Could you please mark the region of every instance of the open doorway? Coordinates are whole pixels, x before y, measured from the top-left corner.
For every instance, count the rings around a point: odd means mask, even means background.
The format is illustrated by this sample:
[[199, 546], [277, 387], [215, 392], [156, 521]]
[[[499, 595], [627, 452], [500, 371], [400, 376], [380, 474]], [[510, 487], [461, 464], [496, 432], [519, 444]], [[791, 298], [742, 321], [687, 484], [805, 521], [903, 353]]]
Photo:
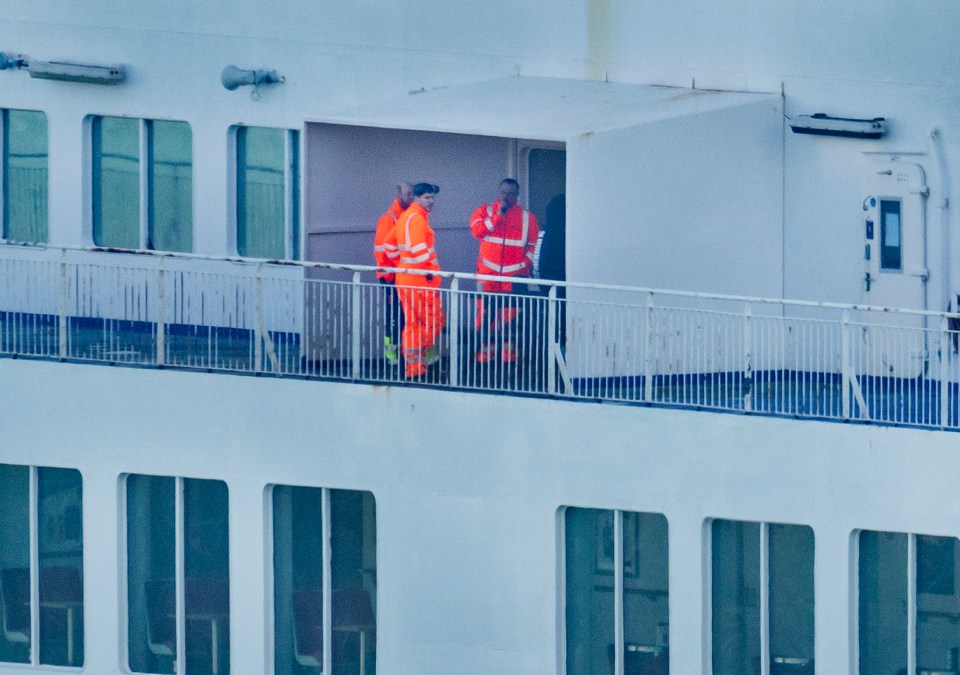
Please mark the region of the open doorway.
[[[537, 247], [534, 268], [535, 275], [541, 278], [562, 281], [566, 279], [566, 152], [561, 144], [527, 147], [524, 153], [525, 160], [521, 165], [525, 178], [528, 209], [535, 214], [540, 225], [540, 240]], [[560, 288], [561, 297], [565, 297], [563, 293]]]
[[523, 151], [525, 161], [521, 165], [525, 174], [522, 179], [527, 200], [527, 208], [536, 216], [542, 227], [546, 222], [548, 204], [559, 195], [564, 195], [566, 190], [566, 152], [561, 144], [553, 144], [549, 146], [528, 146]]
[[305, 135], [305, 223], [307, 260], [351, 264], [373, 264], [372, 245], [376, 221], [393, 200], [398, 181], [431, 182], [441, 187], [430, 221], [436, 233], [436, 245], [440, 266], [446, 271], [475, 272], [478, 244], [469, 231], [469, 216], [478, 205], [495, 200], [501, 179], [514, 176], [521, 182], [522, 202], [544, 224], [548, 202], [566, 189], [566, 152], [563, 143], [487, 136], [308, 122]]

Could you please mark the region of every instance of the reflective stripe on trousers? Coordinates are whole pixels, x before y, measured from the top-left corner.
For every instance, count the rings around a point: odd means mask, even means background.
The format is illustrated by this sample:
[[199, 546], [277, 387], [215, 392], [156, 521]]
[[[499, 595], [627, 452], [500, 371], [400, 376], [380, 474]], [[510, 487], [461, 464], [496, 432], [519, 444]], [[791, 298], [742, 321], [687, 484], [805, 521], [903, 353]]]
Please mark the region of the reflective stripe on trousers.
[[416, 377], [426, 373], [426, 367], [423, 362], [424, 355], [429, 348], [434, 347], [441, 331], [445, 324], [445, 317], [442, 307], [442, 301], [439, 291], [432, 288], [400, 286], [397, 289], [404, 312], [405, 322], [402, 338], [402, 345], [406, 360], [406, 368], [405, 372], [407, 377]]

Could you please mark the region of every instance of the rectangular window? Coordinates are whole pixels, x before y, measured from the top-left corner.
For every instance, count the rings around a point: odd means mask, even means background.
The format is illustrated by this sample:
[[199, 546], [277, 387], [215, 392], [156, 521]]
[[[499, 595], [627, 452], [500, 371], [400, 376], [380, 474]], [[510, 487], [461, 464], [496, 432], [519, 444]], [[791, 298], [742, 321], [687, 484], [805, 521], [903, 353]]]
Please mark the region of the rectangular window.
[[858, 590], [859, 602], [859, 674], [864, 675], [895, 675], [902, 672], [960, 672], [960, 587], [957, 583], [958, 538], [884, 532], [864, 531], [859, 536]]
[[0, 464], [0, 571], [0, 612], [2, 620], [2, 634], [0, 638], [0, 661], [34, 665], [82, 666], [84, 661], [83, 586], [82, 488], [80, 472], [72, 469], [28, 467]]
[[375, 675], [376, 669], [376, 518], [374, 497], [370, 492], [286, 486], [273, 486], [272, 491], [274, 625], [274, 672], [278, 675], [292, 675], [309, 672]]
[[126, 521], [127, 661], [131, 672], [166, 673], [182, 672], [176, 664], [185, 664], [185, 673], [230, 673], [229, 620], [228, 497], [226, 484], [222, 481], [136, 475], [129, 475], [125, 481]]
[[92, 196], [94, 245], [103, 247], [190, 252], [192, 248], [192, 136], [189, 124], [182, 122], [110, 117], [94, 117], [91, 124], [93, 192]]
[[237, 248], [240, 256], [273, 259], [300, 259], [299, 135], [297, 131], [271, 128], [239, 126], [234, 128], [236, 145], [236, 192]]
[[47, 121], [44, 113], [37, 111], [0, 109], [0, 203], [2, 207], [2, 240], [11, 242], [46, 243], [48, 236], [48, 144]]
[[566, 675], [620, 675], [645, 672], [668, 673], [669, 662], [668, 563], [667, 523], [664, 515], [578, 508], [567, 508], [564, 513], [565, 575]]
[[881, 270], [900, 271], [902, 267], [902, 239], [901, 202], [897, 200], [880, 200], [880, 220], [881, 228], [880, 251], [880, 264]]
[[761, 664], [767, 662], [771, 673], [790, 672], [814, 673], [814, 608], [813, 585], [814, 539], [812, 529], [805, 526], [714, 520], [711, 524], [712, 611], [711, 615], [712, 675], [738, 675], [761, 672]]

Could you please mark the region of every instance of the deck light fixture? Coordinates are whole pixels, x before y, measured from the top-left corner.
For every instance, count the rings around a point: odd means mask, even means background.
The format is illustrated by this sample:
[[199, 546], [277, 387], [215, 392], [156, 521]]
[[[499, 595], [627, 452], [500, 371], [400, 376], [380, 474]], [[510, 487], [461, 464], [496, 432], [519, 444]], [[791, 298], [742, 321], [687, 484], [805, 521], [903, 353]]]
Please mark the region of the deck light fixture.
[[94, 84], [100, 84], [113, 85], [118, 84], [125, 79], [125, 72], [123, 66], [105, 66], [56, 61], [46, 61], [30, 60], [19, 54], [0, 52], [0, 70], [26, 70], [31, 78]]
[[232, 91], [242, 86], [252, 86], [251, 98], [257, 99], [259, 87], [272, 84], [283, 83], [286, 78], [272, 70], [249, 70], [241, 69], [233, 65], [227, 65], [221, 73], [221, 83], [226, 90]]
[[31, 78], [93, 84], [115, 85], [121, 83], [125, 78], [125, 72], [122, 66], [104, 66], [52, 61], [31, 61], [25, 66]]
[[879, 139], [886, 131], [884, 118], [863, 119], [835, 117], [820, 113], [812, 115], [800, 115], [789, 122], [793, 133], [869, 139]]

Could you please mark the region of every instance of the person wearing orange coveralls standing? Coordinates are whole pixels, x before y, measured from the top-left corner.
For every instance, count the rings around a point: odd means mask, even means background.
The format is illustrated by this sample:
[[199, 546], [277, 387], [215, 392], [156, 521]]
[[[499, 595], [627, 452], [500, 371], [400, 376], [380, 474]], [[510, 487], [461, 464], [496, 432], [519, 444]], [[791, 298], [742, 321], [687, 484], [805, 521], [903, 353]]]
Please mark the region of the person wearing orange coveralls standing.
[[[533, 256], [539, 234], [539, 227], [536, 217], [518, 204], [519, 184], [515, 179], [506, 178], [500, 184], [498, 201], [475, 208], [470, 220], [471, 234], [480, 240], [477, 273], [489, 275], [527, 277], [531, 275]], [[488, 295], [477, 299], [476, 327], [481, 333], [481, 342], [476, 358], [479, 363], [486, 363], [496, 359], [496, 337], [500, 335], [502, 363], [512, 363], [518, 359], [517, 351], [506, 333], [517, 316], [517, 307], [510, 302]], [[480, 288], [485, 293], [511, 293], [514, 287], [510, 282], [480, 281]]]
[[[410, 274], [397, 272], [395, 280], [405, 318], [402, 339], [406, 378], [424, 378], [428, 365], [439, 359], [436, 343], [445, 321], [439, 290], [441, 277], [431, 274]], [[427, 183], [417, 183], [413, 188], [413, 203], [401, 214], [388, 242], [396, 244], [399, 256], [397, 268], [435, 272], [440, 271], [434, 244], [434, 233], [429, 224], [429, 215], [440, 187]]]
[[[402, 212], [409, 207], [413, 199], [413, 185], [407, 182], [401, 182], [397, 187], [397, 195], [388, 210], [380, 216], [376, 227], [373, 254], [378, 267], [396, 267], [399, 255], [395, 243], [386, 241], [392, 233]], [[384, 357], [388, 363], [396, 366], [399, 362], [398, 350], [400, 346], [403, 323], [403, 316], [395, 286], [395, 277], [393, 273], [378, 270], [376, 274], [383, 289]]]

